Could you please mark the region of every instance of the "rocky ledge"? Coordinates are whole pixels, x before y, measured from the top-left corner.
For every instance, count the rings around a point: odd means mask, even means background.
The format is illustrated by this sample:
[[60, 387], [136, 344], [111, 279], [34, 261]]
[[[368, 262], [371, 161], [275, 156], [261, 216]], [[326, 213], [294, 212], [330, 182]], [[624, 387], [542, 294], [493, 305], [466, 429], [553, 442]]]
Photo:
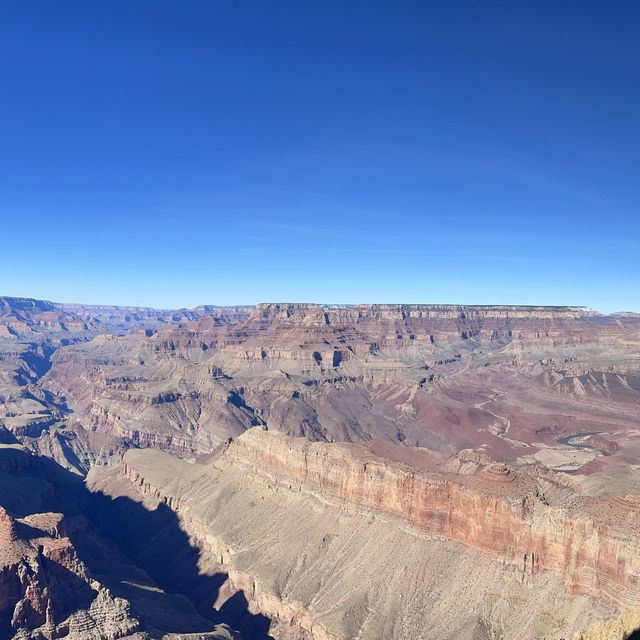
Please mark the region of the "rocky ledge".
[[[187, 464], [156, 451], [130, 450], [125, 456], [121, 472], [142, 499], [165, 504], [178, 514], [182, 527], [205, 556], [229, 575], [230, 588], [245, 592], [251, 607], [283, 625], [315, 639], [378, 638], [413, 638], [415, 629], [430, 629], [436, 638], [476, 639], [500, 628], [503, 638], [572, 637], [589, 624], [623, 615], [622, 621], [634, 619], [627, 612], [640, 607], [640, 550], [635, 532], [640, 515], [633, 500], [594, 499], [583, 494], [578, 481], [561, 474], [538, 470], [515, 470], [466, 451], [431, 472], [377, 456], [364, 446], [315, 443], [255, 428], [235, 440], [208, 465]], [[428, 605], [434, 594], [451, 615], [443, 618]], [[504, 582], [509, 582], [509, 598], [495, 595], [504, 592]], [[276, 638], [296, 637], [282, 632]]]
[[[620, 610], [640, 605], [640, 547], [636, 527], [640, 521], [640, 501], [631, 495], [624, 498], [624, 509], [619, 508], [620, 499], [599, 500], [585, 497], [567, 488], [565, 478], [551, 473], [509, 469], [506, 465], [489, 464], [476, 473], [465, 475], [421, 471], [367, 454], [357, 447], [343, 447], [312, 442], [254, 428], [235, 441], [224, 454], [235, 464], [249, 466], [253, 473], [266, 477], [270, 483], [316, 494], [339, 505], [369, 508], [402, 518], [429, 534], [453, 539], [499, 557], [502, 562], [518, 568], [525, 574], [557, 569], [564, 575], [567, 592], [582, 593], [607, 600]], [[546, 495], [564, 495], [552, 505]]]

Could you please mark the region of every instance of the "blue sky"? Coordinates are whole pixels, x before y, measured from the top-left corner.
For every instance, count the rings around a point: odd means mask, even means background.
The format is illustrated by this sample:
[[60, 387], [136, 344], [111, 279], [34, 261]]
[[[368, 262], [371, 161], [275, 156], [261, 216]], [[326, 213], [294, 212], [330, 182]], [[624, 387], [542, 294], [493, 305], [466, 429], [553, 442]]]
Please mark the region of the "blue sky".
[[66, 1], [5, 0], [0, 3], [0, 293], [67, 301], [150, 305], [167, 307], [272, 301], [586, 304], [604, 311], [640, 308], [640, 4], [636, 2], [479, 2], [163, 0]]

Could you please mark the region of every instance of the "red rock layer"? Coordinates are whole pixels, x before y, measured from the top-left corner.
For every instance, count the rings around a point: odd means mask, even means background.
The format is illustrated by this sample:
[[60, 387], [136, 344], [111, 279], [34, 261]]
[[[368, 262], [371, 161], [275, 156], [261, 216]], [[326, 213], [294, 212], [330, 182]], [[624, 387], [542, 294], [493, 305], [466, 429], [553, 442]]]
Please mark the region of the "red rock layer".
[[225, 454], [234, 464], [250, 465], [253, 472], [268, 479], [270, 483], [312, 493], [346, 508], [372, 508], [406, 519], [423, 531], [462, 542], [497, 556], [505, 563], [521, 569], [524, 574], [547, 570], [559, 570], [564, 574], [567, 592], [578, 594], [582, 593], [606, 600], [620, 609], [640, 605], [640, 542], [637, 537], [637, 526], [640, 522], [640, 508], [634, 499], [625, 499], [625, 511], [632, 510], [631, 517], [617, 518], [614, 500], [595, 501], [575, 494], [556, 507], [548, 504], [543, 491], [555, 491], [547, 477], [537, 477], [534, 473], [512, 471], [503, 465], [488, 466], [482, 472], [466, 476], [421, 471], [358, 453], [353, 448], [322, 444], [253, 429], [232, 443]]
[[531, 341], [540, 346], [553, 347], [596, 343], [625, 331], [637, 331], [637, 318], [614, 316], [600, 316], [588, 308], [579, 307], [506, 306], [484, 305], [395, 305], [387, 304], [339, 306], [324, 306], [313, 304], [284, 304], [271, 303], [255, 305], [245, 316], [235, 315], [236, 322], [221, 324], [215, 316], [205, 316], [189, 324], [163, 327], [160, 331], [165, 347], [182, 348], [203, 345], [239, 359], [252, 360], [278, 359], [283, 360], [312, 360], [330, 367], [355, 357], [364, 357], [381, 349], [403, 348], [442, 341], [475, 339], [486, 340], [518, 340]]

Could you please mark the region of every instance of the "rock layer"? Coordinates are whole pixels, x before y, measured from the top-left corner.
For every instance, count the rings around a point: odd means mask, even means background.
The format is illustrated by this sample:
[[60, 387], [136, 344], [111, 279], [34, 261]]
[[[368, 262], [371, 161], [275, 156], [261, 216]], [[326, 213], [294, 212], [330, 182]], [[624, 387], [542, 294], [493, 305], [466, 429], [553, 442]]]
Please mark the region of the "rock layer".
[[[637, 415], [640, 408], [640, 321], [630, 316], [600, 316], [587, 309], [567, 307], [476, 307], [433, 305], [361, 305], [348, 307], [272, 304], [255, 306], [247, 317], [222, 324], [209, 315], [186, 325], [167, 325], [156, 330], [106, 337], [59, 349], [41, 386], [65, 398], [86, 428], [130, 440], [142, 446], [155, 446], [192, 454], [209, 454], [221, 443], [256, 425], [321, 441], [370, 441], [374, 439], [420, 447], [446, 457], [461, 449], [482, 447], [493, 458], [512, 465], [540, 465], [563, 471], [608, 472], [640, 458]], [[576, 444], [560, 440], [578, 433], [591, 433], [597, 439]]]
[[585, 593], [608, 600], [621, 609], [640, 605], [640, 544], [633, 532], [640, 521], [640, 503], [635, 495], [626, 497], [624, 511], [620, 509], [618, 499], [601, 500], [582, 497], [576, 492], [551, 505], [546, 495], [566, 490], [564, 478], [524, 471], [519, 472], [502, 465], [489, 464], [480, 473], [465, 475], [420, 472], [373, 456], [358, 457], [351, 451], [253, 429], [235, 441], [225, 454], [236, 464], [249, 464], [254, 473], [264, 475], [270, 482], [317, 494], [338, 504], [354, 504], [382, 511], [407, 520], [429, 534], [447, 537], [478, 548], [527, 573], [554, 569], [563, 573], [569, 593]]
[[[234, 588], [245, 592], [253, 606], [283, 624], [302, 629], [314, 638], [489, 638], [498, 628], [503, 639], [571, 636], [597, 614], [606, 617], [640, 603], [640, 555], [635, 534], [639, 513], [634, 510], [622, 518], [609, 499], [597, 500], [583, 494], [579, 482], [558, 474], [513, 470], [466, 453], [442, 466], [449, 469], [457, 463], [459, 471], [423, 471], [379, 457], [361, 445], [329, 445], [253, 429], [236, 440], [207, 466], [181, 463], [156, 452], [132, 450], [125, 455], [122, 473], [142, 498], [167, 504], [180, 515], [182, 525], [205, 554], [226, 568]], [[439, 607], [447, 606], [447, 621], [439, 620]], [[380, 577], [392, 581], [386, 588], [377, 584]], [[96, 479], [97, 487], [108, 488], [108, 481]]]

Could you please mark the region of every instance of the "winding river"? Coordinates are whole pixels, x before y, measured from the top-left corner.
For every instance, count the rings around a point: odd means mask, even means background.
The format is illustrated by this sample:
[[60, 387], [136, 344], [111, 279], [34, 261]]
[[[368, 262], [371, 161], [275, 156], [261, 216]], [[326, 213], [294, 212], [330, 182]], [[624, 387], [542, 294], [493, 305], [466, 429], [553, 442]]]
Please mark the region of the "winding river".
[[589, 443], [589, 439], [591, 436], [598, 435], [604, 432], [580, 432], [576, 433], [568, 434], [557, 438], [556, 441], [558, 444], [567, 445], [579, 449], [588, 449], [596, 452], [600, 455], [606, 456], [610, 455], [610, 453], [602, 449], [593, 446]]

